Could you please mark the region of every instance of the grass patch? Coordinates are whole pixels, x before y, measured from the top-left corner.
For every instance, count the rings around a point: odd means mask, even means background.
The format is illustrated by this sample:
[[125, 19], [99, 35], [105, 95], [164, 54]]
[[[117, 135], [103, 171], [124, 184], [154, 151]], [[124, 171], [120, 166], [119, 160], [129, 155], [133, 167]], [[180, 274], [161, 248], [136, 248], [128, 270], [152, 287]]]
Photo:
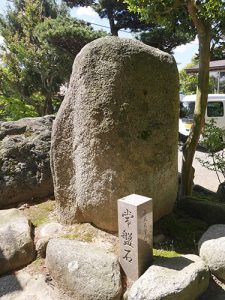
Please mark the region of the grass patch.
[[49, 214], [55, 209], [55, 201], [49, 200], [47, 200], [47, 201], [30, 207], [27, 212], [27, 215], [35, 227], [36, 227], [48, 222], [49, 218]]
[[90, 233], [86, 233], [85, 235], [84, 233], [83, 240], [87, 242], [92, 242], [93, 238], [93, 237]]
[[26, 267], [27, 270], [29, 274], [33, 275], [36, 274], [40, 274], [40, 273], [44, 274], [45, 272], [45, 259], [41, 258], [38, 258], [35, 260], [30, 264]]
[[159, 245], [159, 250], [170, 251], [174, 251], [175, 253], [186, 254], [198, 254], [198, 249], [197, 244], [202, 234], [207, 230], [208, 226], [206, 223], [198, 219], [191, 217], [180, 210], [175, 209], [173, 213], [163, 218], [155, 224], [154, 230], [154, 234], [158, 234], [161, 233], [165, 235], [168, 239], [163, 243]]
[[39, 258], [37, 259], [31, 263], [31, 267], [35, 268], [39, 268], [43, 265], [44, 261], [44, 259], [43, 258]]
[[92, 234], [88, 233], [81, 234], [75, 233], [67, 233], [69, 234], [65, 234], [60, 237], [72, 240], [79, 240], [88, 242], [92, 242], [93, 238]]
[[154, 258], [159, 257], [163, 257], [170, 258], [175, 257], [181, 255], [175, 251], [171, 251], [159, 249], [153, 249], [153, 254]]
[[71, 240], [78, 239], [81, 237], [77, 234], [69, 233], [67, 234], [65, 234], [60, 237]]

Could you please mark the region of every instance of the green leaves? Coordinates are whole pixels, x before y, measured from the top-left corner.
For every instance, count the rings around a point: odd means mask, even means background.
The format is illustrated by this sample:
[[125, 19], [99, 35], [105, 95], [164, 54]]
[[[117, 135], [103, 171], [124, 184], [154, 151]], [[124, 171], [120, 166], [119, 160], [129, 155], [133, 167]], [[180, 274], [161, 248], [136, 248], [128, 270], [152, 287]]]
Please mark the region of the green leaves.
[[[4, 39], [4, 44], [3, 48], [2, 59], [4, 66], [1, 71], [4, 87], [2, 91], [6, 98], [12, 100], [12, 103], [22, 103], [20, 106], [24, 103], [29, 106], [33, 106], [33, 109], [40, 115], [47, 113], [51, 113], [54, 111], [45, 111], [45, 103], [47, 98], [51, 98], [59, 89], [59, 85], [62, 81], [61, 74], [57, 76], [56, 67], [59, 61], [61, 64], [61, 61], [56, 59], [57, 55], [54, 49], [48, 47], [35, 36], [34, 32], [37, 25], [45, 20], [46, 14], [55, 16], [56, 10], [56, 5], [54, 1], [34, 0], [35, 1], [21, 0], [19, 1], [13, 0], [14, 7], [9, 10], [5, 18], [1, 17], [1, 33]], [[15, 110], [17, 106], [13, 105], [10, 107]], [[37, 101], [36, 96], [38, 93], [40, 96]], [[18, 101], [14, 102], [16, 98]]]
[[[194, 58], [190, 64], [189, 64], [183, 69], [179, 72], [180, 80], [180, 89], [183, 93], [185, 95], [196, 94], [196, 89], [198, 81], [198, 75], [196, 74], [191, 74], [187, 73], [185, 69], [188, 68], [195, 66], [193, 65], [198, 65], [198, 60]], [[211, 76], [210, 75], [209, 82], [209, 87], [208, 92], [209, 94], [214, 93], [217, 87], [217, 82], [215, 77]]]
[[193, 32], [187, 32], [189, 33], [185, 34], [181, 31], [181, 33], [179, 30], [175, 31], [172, 27], [164, 26], [159, 26], [155, 25], [154, 27], [153, 24], [151, 29], [150, 27], [148, 31], [143, 31], [136, 35], [136, 38], [149, 45], [169, 53], [173, 53], [173, 49], [179, 45], [187, 43], [188, 41], [192, 41], [194, 38], [194, 34], [191, 33]]
[[33, 117], [38, 116], [38, 115], [33, 106], [27, 104], [23, 101], [21, 99], [12, 97], [8, 98], [4, 97], [5, 96], [0, 96], [0, 120], [10, 121], [11, 120], [17, 120], [21, 118], [28, 117]]
[[141, 1], [133, 0], [124, 0], [125, 3], [127, 3], [130, 10], [137, 13], [145, 20], [149, 22], [155, 22], [162, 25], [169, 26], [172, 20], [177, 20], [177, 25], [181, 27], [186, 33], [189, 28], [190, 29], [195, 30], [191, 24], [192, 21], [190, 17], [190, 6], [196, 12], [197, 16], [196, 20], [199, 21], [209, 24], [214, 31], [218, 30], [225, 18], [225, 4], [224, 0], [191, 1], [191, 0], [182, 1], [180, 0], [164, 0], [160, 1], [156, 0], [145, 0]]

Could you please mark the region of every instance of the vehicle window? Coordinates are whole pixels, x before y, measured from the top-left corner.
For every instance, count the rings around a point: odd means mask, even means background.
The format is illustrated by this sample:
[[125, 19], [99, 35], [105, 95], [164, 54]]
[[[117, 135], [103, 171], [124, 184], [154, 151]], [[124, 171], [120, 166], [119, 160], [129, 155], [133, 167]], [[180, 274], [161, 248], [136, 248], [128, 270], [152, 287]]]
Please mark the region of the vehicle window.
[[193, 119], [194, 110], [195, 106], [195, 102], [183, 101], [185, 102], [180, 102], [180, 118], [191, 119]]
[[224, 111], [223, 102], [218, 101], [216, 102], [208, 102], [207, 107], [207, 116], [210, 117], [220, 117], [224, 116]]

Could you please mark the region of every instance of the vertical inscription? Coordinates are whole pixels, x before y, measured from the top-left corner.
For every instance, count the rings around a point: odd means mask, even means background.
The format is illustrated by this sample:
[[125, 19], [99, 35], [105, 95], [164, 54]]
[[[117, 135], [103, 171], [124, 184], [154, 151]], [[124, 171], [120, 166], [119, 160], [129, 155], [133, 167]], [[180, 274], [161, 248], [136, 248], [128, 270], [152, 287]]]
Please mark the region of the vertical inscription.
[[146, 240], [147, 242], [148, 237], [148, 233], [147, 218], [147, 212], [144, 208], [143, 212], [143, 216], [144, 230], [144, 240]]
[[134, 221], [134, 216], [130, 210], [126, 208], [125, 209], [122, 213], [122, 225], [124, 229], [123, 228], [122, 233], [120, 237], [122, 238], [122, 242], [124, 255], [122, 255], [122, 259], [123, 259], [130, 263], [133, 261], [132, 253], [133, 243], [133, 234], [131, 230], [132, 226], [131, 226]]

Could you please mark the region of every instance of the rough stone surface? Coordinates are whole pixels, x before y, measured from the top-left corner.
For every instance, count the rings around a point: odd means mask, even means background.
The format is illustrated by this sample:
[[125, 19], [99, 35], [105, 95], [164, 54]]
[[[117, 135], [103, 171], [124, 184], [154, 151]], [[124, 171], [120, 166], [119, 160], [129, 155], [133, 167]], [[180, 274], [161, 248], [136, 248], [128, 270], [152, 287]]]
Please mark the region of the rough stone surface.
[[122, 292], [120, 271], [120, 267], [117, 258], [112, 254], [105, 252], [101, 249], [88, 243], [69, 240], [57, 239], [51, 239], [48, 244], [46, 255], [46, 265], [52, 277], [59, 285], [70, 296], [77, 300], [119, 300]]
[[58, 204], [58, 210], [61, 221], [66, 223], [83, 222], [90, 222], [101, 228], [113, 231], [117, 230], [117, 200], [132, 193], [154, 198], [154, 220], [171, 212], [177, 193], [177, 150], [178, 128], [178, 78], [176, 64], [172, 56], [134, 40], [111, 37], [107, 37], [93, 41], [83, 48], [76, 58], [74, 64], [69, 89], [60, 108], [53, 126], [51, 153], [51, 162], [56, 200]]
[[52, 123], [54, 116], [44, 116], [46, 117], [32, 118], [26, 118], [11, 122], [0, 122], [0, 206], [1, 208], [12, 204], [31, 200], [33, 198], [42, 198], [53, 194], [53, 185], [50, 167], [50, 162], [49, 155]]
[[195, 300], [207, 289], [209, 282], [209, 272], [207, 267], [203, 261], [196, 255], [185, 255], [180, 257], [168, 258], [159, 258], [154, 263], [132, 286], [129, 292], [128, 299], [129, 300]]
[[17, 268], [25, 265], [31, 262], [34, 258], [35, 254], [33, 241], [31, 237], [31, 229], [30, 225], [28, 221], [22, 214], [19, 210], [15, 209], [11, 209], [7, 210], [1, 210], [0, 213], [0, 274], [13, 270]]
[[110, 234], [95, 227], [88, 223], [79, 224], [67, 225], [62, 226], [61, 224], [55, 222], [51, 222], [42, 225], [35, 228], [35, 248], [37, 252], [37, 256], [44, 258], [46, 257], [46, 248], [48, 243], [50, 239], [55, 238], [66, 238], [75, 240], [92, 242], [98, 247], [107, 251], [115, 253], [117, 256], [118, 252], [118, 237], [114, 235]]
[[39, 232], [39, 236], [43, 238], [49, 237], [53, 237], [58, 235], [59, 234], [63, 232], [64, 228], [62, 225], [56, 222], [49, 222], [51, 223], [47, 223], [40, 226], [38, 232]]
[[225, 225], [223, 224], [218, 224], [212, 226], [204, 233], [199, 241], [198, 245], [199, 249], [199, 254], [200, 256], [205, 262], [209, 267], [211, 272], [216, 276], [224, 280], [225, 280]]
[[50, 239], [55, 237], [59, 237], [66, 233], [66, 229], [60, 224], [56, 222], [51, 222], [42, 225], [39, 227], [35, 229], [35, 249], [37, 253], [37, 257], [45, 258], [47, 245]]

